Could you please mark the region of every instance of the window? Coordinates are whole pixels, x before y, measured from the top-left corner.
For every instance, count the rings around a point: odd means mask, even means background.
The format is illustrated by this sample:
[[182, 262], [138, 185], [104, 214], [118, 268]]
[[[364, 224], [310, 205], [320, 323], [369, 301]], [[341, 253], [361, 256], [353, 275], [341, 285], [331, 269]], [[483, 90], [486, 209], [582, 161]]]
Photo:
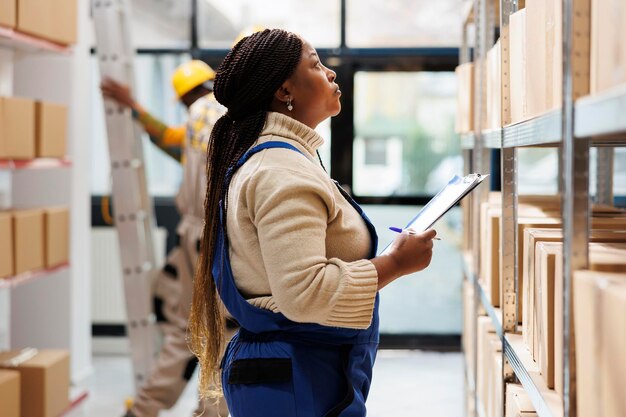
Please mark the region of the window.
[[462, 159], [460, 155], [460, 145], [454, 131], [456, 80], [452, 72], [357, 72], [355, 76], [354, 97], [355, 140], [353, 146], [354, 158], [353, 163], [354, 193], [359, 196], [385, 196], [396, 195], [403, 196], [434, 195], [453, 175], [462, 173]]
[[347, 0], [346, 42], [349, 47], [358, 48], [422, 47], [455, 47], [461, 44], [460, 0], [388, 0], [384, 1], [376, 0]]
[[191, 5], [193, 0], [131, 0], [132, 23], [131, 21], [133, 44], [138, 48], [186, 48], [190, 47], [191, 32], [190, 28], [191, 16]]
[[251, 0], [230, 1], [216, 0], [198, 0], [198, 12], [199, 44], [202, 48], [225, 49], [231, 48], [234, 42], [242, 33], [246, 33], [256, 26], [267, 28], [279, 28], [296, 32], [301, 35], [316, 48], [331, 48], [340, 46], [340, 0], [334, 0], [269, 0], [265, 1]]

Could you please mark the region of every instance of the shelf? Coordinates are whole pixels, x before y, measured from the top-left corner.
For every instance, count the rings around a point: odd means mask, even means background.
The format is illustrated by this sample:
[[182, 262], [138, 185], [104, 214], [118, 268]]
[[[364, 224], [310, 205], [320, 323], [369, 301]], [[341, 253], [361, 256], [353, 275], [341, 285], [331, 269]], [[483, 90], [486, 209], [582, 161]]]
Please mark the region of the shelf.
[[502, 142], [502, 148], [518, 147], [523, 146], [555, 145], [561, 142], [562, 118], [562, 113], [560, 109], [557, 109], [529, 120], [505, 127]]
[[461, 147], [463, 149], [474, 149], [475, 137], [474, 133], [466, 133], [460, 135]]
[[624, 84], [597, 95], [584, 97], [576, 101], [575, 106], [575, 136], [581, 138], [597, 137], [600, 136], [604, 138], [594, 138], [594, 143], [601, 143], [613, 144], [618, 143], [626, 146], [626, 119], [624, 116], [626, 113], [626, 84]]
[[502, 129], [494, 129], [490, 130], [486, 130], [482, 132], [484, 144], [486, 148], [496, 149], [500, 149], [502, 146]]
[[6, 48], [17, 51], [26, 52], [39, 52], [43, 51], [68, 54], [71, 50], [70, 46], [58, 44], [48, 40], [16, 31], [16, 30], [0, 26], [0, 48]]
[[88, 391], [82, 390], [84, 389], [71, 388], [70, 393], [69, 404], [66, 410], [65, 410], [57, 417], [71, 417], [72, 413], [78, 409], [88, 397]]
[[504, 352], [506, 357], [527, 393], [539, 417], [563, 417], [563, 408], [561, 396], [546, 386], [545, 382], [541, 376], [538, 365], [533, 361], [521, 335], [513, 334], [506, 334], [504, 340]]
[[463, 257], [464, 261], [463, 263], [464, 273], [474, 285], [475, 291], [477, 291], [479, 299], [483, 307], [487, 314], [491, 319], [497, 335], [501, 338], [503, 334], [502, 323], [502, 312], [500, 308], [495, 308], [492, 304], [490, 299], [485, 292], [476, 274], [474, 274], [471, 263], [472, 259], [470, 255], [466, 253]]
[[71, 160], [67, 158], [60, 159], [52, 158], [36, 158], [38, 159], [24, 160], [4, 160], [0, 159], [0, 169], [11, 170], [34, 169], [49, 169], [70, 167], [72, 164]]
[[0, 278], [0, 289], [7, 288], [14, 288], [37, 280], [46, 278], [69, 268], [69, 263], [65, 263], [49, 269], [44, 269], [36, 271], [31, 272], [27, 272], [14, 276], [6, 278]]

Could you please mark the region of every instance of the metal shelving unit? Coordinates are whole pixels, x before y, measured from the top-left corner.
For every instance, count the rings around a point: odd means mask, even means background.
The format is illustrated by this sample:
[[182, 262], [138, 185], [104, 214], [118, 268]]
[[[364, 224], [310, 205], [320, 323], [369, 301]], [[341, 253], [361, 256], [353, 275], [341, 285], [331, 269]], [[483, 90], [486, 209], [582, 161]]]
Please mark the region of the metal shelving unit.
[[68, 46], [59, 44], [34, 36], [8, 28], [0, 26], [0, 47], [11, 49], [15, 51], [30, 52], [52, 52], [56, 53], [69, 54], [72, 49]]
[[[464, 273], [475, 289], [475, 306], [481, 305], [492, 321], [503, 342], [503, 378], [506, 383], [517, 379], [525, 388], [540, 417], [577, 417], [574, 331], [572, 309], [572, 279], [574, 271], [586, 268], [588, 264], [588, 235], [590, 211], [589, 180], [589, 151], [591, 146], [598, 146], [597, 192], [595, 202], [612, 205], [613, 146], [626, 146], [626, 84], [596, 96], [588, 96], [588, 83], [580, 82], [589, 75], [590, 0], [563, 0], [563, 96], [560, 108], [512, 125], [510, 116], [509, 35], [509, 16], [518, 10], [518, 0], [500, 0], [499, 32], [502, 49], [501, 67], [502, 87], [502, 129], [481, 130], [484, 96], [484, 76], [480, 68], [487, 49], [492, 43], [486, 34], [492, 34], [493, 22], [489, 13], [490, 0], [475, 0], [472, 16], [476, 26], [474, 103], [475, 133], [463, 135], [461, 140], [467, 172], [490, 172], [489, 162], [485, 156], [485, 149], [501, 149], [502, 217], [500, 231], [501, 248], [500, 254], [502, 309], [494, 308], [474, 272], [480, 270], [478, 253], [480, 229], [479, 208], [485, 197], [479, 194], [474, 195], [467, 226], [473, 239], [469, 244], [476, 249], [464, 257]], [[518, 331], [517, 304], [519, 297], [517, 262], [517, 148], [551, 146], [558, 147], [560, 156], [559, 181], [559, 192], [562, 197], [562, 212], [564, 235], [564, 294], [563, 307], [564, 333], [563, 396], [547, 388]], [[469, 60], [466, 35], [461, 50], [461, 64]], [[465, 30], [469, 12], [463, 10]], [[476, 335], [473, 335], [474, 347], [476, 352]]]
[[68, 262], [51, 268], [34, 271], [30, 271], [10, 277], [4, 278], [0, 278], [0, 289], [7, 288], [14, 288], [34, 281], [52, 276], [57, 273], [67, 271], [70, 266]]
[[561, 110], [555, 110], [522, 122], [507, 126], [503, 129], [504, 133], [502, 147], [507, 148], [530, 146], [549, 145], [557, 145], [561, 142], [562, 132], [562, 114]]
[[67, 158], [60, 159], [50, 158], [36, 158], [38, 159], [26, 160], [0, 160], [0, 170], [10, 170], [33, 169], [44, 169], [67, 168], [72, 166], [71, 160]]
[[624, 141], [626, 138], [626, 119], [624, 116], [626, 113], [626, 85], [621, 85], [607, 92], [594, 96], [587, 96], [576, 101], [575, 110], [576, 115], [574, 131], [575, 136], [579, 138], [599, 137], [596, 143], [604, 143], [624, 146]]

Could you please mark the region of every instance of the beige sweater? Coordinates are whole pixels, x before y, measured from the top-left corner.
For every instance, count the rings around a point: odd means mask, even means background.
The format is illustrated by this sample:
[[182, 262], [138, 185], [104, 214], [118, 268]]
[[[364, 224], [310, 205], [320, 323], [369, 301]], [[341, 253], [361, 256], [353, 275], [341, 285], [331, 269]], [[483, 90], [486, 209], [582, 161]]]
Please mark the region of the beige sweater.
[[246, 299], [255, 306], [283, 314], [292, 321], [314, 323], [330, 326], [360, 329], [367, 328], [371, 323], [378, 281], [376, 269], [367, 258], [370, 251], [371, 239], [363, 219], [342, 195], [319, 163], [315, 151], [324, 141], [315, 131], [295, 120], [279, 113], [269, 112], [263, 131], [255, 145], [269, 141], [281, 141], [294, 145], [307, 157], [290, 149], [268, 149], [255, 154], [234, 174], [229, 190], [227, 220], [231, 264], [237, 287]]

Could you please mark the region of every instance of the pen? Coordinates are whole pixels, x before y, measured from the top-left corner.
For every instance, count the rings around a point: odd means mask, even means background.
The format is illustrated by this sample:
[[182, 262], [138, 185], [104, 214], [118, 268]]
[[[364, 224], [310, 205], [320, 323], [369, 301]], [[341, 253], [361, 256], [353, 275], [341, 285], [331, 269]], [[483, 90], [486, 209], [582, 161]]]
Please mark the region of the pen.
[[[390, 227], [389, 226], [389, 231], [390, 230], [397, 233], [401, 233], [403, 230], [403, 229], [396, 227], [392, 227], [394, 226]], [[441, 240], [441, 238], [436, 237], [432, 239], [435, 240]]]

